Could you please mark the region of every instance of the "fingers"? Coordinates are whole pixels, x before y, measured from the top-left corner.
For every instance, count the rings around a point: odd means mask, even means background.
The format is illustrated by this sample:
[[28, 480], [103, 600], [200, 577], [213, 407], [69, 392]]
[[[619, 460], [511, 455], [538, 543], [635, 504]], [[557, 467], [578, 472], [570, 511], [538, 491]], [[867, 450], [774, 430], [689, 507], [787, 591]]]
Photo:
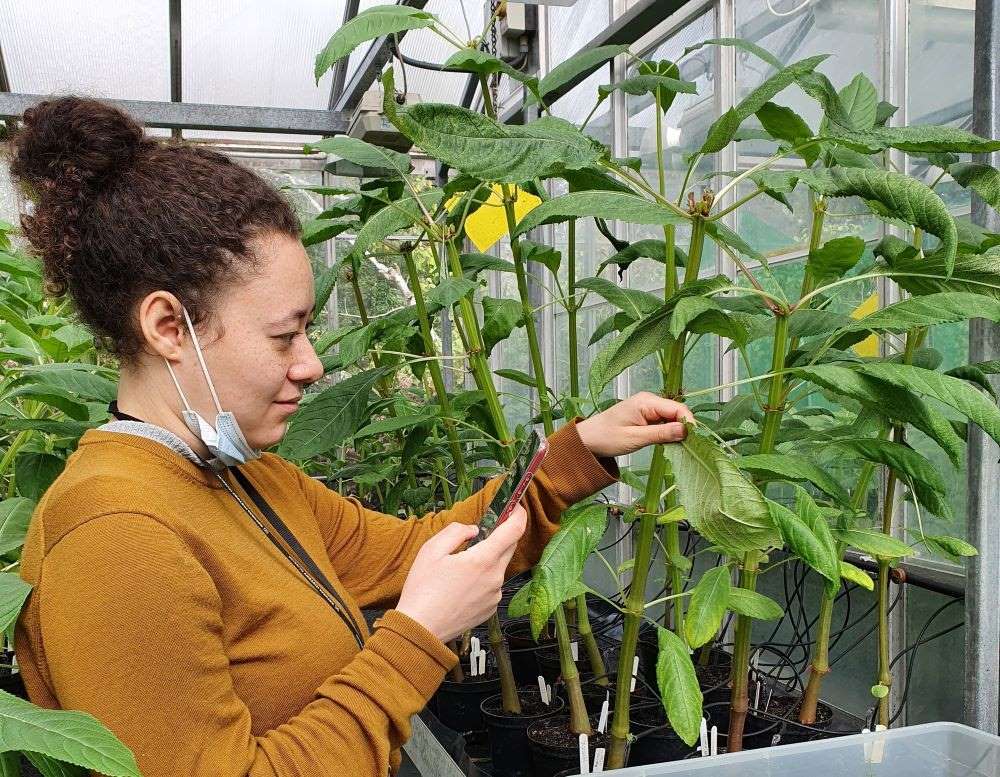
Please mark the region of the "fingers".
[[644, 392], [642, 396], [643, 401], [641, 409], [643, 416], [647, 422], [653, 424], [660, 423], [664, 421], [677, 422], [694, 422], [694, 416], [688, 407], [682, 403], [653, 394]]
[[478, 526], [459, 523], [451, 523], [424, 543], [422, 551], [430, 553], [437, 557], [442, 557], [451, 554], [457, 550], [466, 542], [475, 537], [478, 532]]
[[505, 559], [508, 560], [512, 556], [520, 539], [526, 529], [527, 515], [524, 506], [518, 505], [512, 512], [509, 518], [495, 529], [490, 536], [469, 550], [468, 553], [487, 557], [491, 564]]
[[668, 422], [637, 428], [636, 433], [642, 436], [644, 445], [659, 444], [665, 444], [679, 442], [685, 438], [687, 431], [683, 423], [677, 422]]

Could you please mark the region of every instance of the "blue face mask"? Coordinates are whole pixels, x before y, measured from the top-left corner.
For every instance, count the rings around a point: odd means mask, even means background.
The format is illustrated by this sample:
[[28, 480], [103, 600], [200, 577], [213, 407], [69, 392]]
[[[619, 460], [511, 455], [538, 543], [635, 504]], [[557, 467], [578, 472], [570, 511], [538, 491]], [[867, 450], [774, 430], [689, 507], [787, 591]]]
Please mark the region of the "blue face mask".
[[186, 322], [194, 344], [198, 360], [217, 409], [216, 423], [214, 428], [190, 406], [169, 361], [165, 359], [166, 364], [185, 409], [181, 411], [186, 425], [195, 437], [202, 441], [211, 453], [225, 466], [235, 466], [259, 458], [262, 452], [249, 446], [234, 415], [230, 412], [222, 410], [220, 402], [205, 363], [197, 336], [186, 308], [182, 308]]

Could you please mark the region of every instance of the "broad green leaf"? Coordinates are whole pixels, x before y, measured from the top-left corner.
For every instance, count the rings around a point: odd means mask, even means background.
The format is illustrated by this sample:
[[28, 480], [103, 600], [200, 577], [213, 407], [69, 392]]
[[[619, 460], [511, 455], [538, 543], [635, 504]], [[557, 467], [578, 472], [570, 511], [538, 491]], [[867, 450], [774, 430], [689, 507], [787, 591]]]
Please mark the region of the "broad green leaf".
[[691, 430], [683, 442], [664, 447], [664, 453], [670, 461], [678, 486], [680, 503], [684, 506], [690, 524], [710, 542], [733, 554], [776, 546], [780, 541], [763, 495], [741, 472], [734, 462], [708, 438]]
[[465, 48], [454, 53], [443, 65], [444, 70], [464, 72], [486, 75], [501, 73], [526, 86], [537, 99], [539, 82], [537, 78], [514, 68], [506, 62], [499, 58], [479, 49]]
[[850, 122], [849, 127], [854, 130], [867, 130], [875, 126], [877, 114], [878, 97], [876, 87], [863, 73], [858, 73], [849, 84], [839, 92], [840, 101]]
[[[771, 102], [766, 102], [756, 111], [756, 115], [765, 130], [776, 139], [786, 141], [792, 148], [802, 145], [805, 140], [812, 138], [814, 133], [802, 118], [791, 109]], [[800, 153], [807, 167], [811, 167], [818, 157], [820, 152], [820, 146], [816, 144], [811, 144], [802, 149]]]
[[497, 343], [507, 339], [515, 328], [524, 325], [524, 310], [520, 301], [515, 299], [498, 299], [485, 296], [482, 300], [483, 316], [482, 338], [486, 356], [490, 354]]
[[664, 75], [642, 74], [635, 75], [618, 82], [598, 86], [598, 93], [601, 99], [605, 99], [615, 91], [622, 91], [632, 95], [652, 94], [657, 89], [662, 92], [695, 94], [698, 90], [695, 83]]
[[[11, 573], [3, 572], [0, 575], [0, 632], [7, 632], [15, 622], [32, 587], [15, 572]], [[2, 726], [0, 726], [0, 742], [3, 737]], [[0, 710], [0, 720], [2, 720], [2, 710]]]
[[776, 620], [781, 618], [784, 612], [781, 606], [771, 598], [757, 592], [737, 587], [733, 587], [730, 591], [728, 605], [728, 609], [739, 615], [743, 615], [758, 620]]
[[876, 311], [853, 322], [845, 331], [864, 331], [904, 333], [915, 327], [925, 327], [967, 320], [971, 318], [983, 318], [1000, 323], [1000, 300], [966, 292], [947, 292], [908, 298]]
[[799, 516], [780, 503], [768, 500], [768, 507], [773, 520], [790, 550], [810, 567], [827, 579], [833, 582], [839, 582], [840, 576], [836, 558], [831, 557], [829, 550]]
[[440, 203], [443, 196], [442, 189], [432, 188], [419, 193], [416, 197], [408, 196], [387, 206], [368, 219], [358, 231], [352, 251], [352, 255], [361, 256], [375, 244], [383, 241], [391, 236], [424, 220], [424, 210], [433, 213]]
[[532, 633], [536, 639], [555, 608], [565, 600], [568, 590], [581, 579], [587, 557], [596, 549], [607, 528], [607, 506], [601, 503], [592, 503], [565, 513], [559, 529], [549, 542], [533, 571], [534, 593], [532, 597], [530, 617]]
[[1000, 441], [1000, 411], [992, 401], [962, 380], [916, 366], [896, 363], [871, 363], [858, 367], [865, 374], [907, 390], [932, 397], [957, 410], [979, 426], [995, 440]]
[[477, 287], [476, 283], [465, 278], [459, 278], [448, 276], [439, 281], [438, 285], [426, 292], [426, 298], [431, 307], [444, 308], [449, 308], [456, 304], [463, 298], [472, 293]]
[[531, 602], [534, 592], [534, 581], [529, 581], [516, 592], [507, 606], [507, 612], [510, 617], [523, 617], [528, 615], [530, 611]]
[[731, 573], [727, 565], [706, 571], [692, 591], [684, 624], [687, 641], [690, 647], [697, 648], [711, 641], [718, 631], [726, 611], [731, 587]]
[[[7, 752], [5, 753], [0, 753], [0, 777], [21, 777], [21, 757], [20, 753], [14, 752]], [[43, 777], [48, 777], [50, 776], [43, 773]], [[79, 777], [86, 777], [84, 774]]]
[[[661, 263], [666, 263], [666, 247], [663, 240], [649, 239], [643, 239], [632, 243], [626, 248], [610, 256], [599, 265], [595, 273], [599, 275], [607, 265], [615, 265], [619, 267], [619, 275], [638, 258], [645, 257]], [[682, 267], [686, 264], [686, 253], [678, 247], [675, 247], [675, 266]]]
[[817, 193], [830, 197], [843, 197], [856, 196], [882, 204], [892, 216], [939, 238], [942, 244], [941, 249], [947, 275], [952, 270], [957, 249], [957, 227], [947, 207], [936, 193], [921, 182], [906, 175], [889, 171], [852, 168], [833, 168], [826, 170], [809, 170], [787, 174], [790, 178], [799, 180]]
[[460, 255], [460, 263], [464, 273], [468, 276], [476, 276], [479, 272], [488, 271], [515, 272], [515, 267], [511, 262], [486, 254], [473, 252]]
[[1000, 208], [1000, 171], [989, 165], [974, 163], [958, 163], [950, 166], [948, 170], [957, 183], [966, 188], [970, 188], [974, 191], [987, 203], [995, 209]]
[[1000, 254], [990, 253], [979, 254], [957, 253], [950, 278], [944, 257], [937, 251], [922, 257], [906, 243], [892, 236], [887, 236], [875, 247], [875, 253], [886, 261], [894, 283], [914, 295], [924, 295], [945, 292], [961, 292], [974, 293], [1000, 300]]
[[22, 497], [15, 497], [0, 502], [0, 554], [5, 554], [22, 546], [36, 504], [33, 500]]
[[520, 243], [523, 261], [528, 262], [536, 262], [543, 265], [554, 275], [558, 275], [562, 257], [560, 252], [554, 248], [527, 240], [521, 240]]
[[941, 535], [932, 535], [922, 534], [919, 538], [929, 549], [950, 560], [958, 560], [962, 558], [978, 555], [978, 551], [974, 546], [959, 538]]
[[948, 492], [945, 481], [932, 463], [912, 448], [892, 441], [873, 438], [865, 439], [835, 440], [832, 444], [836, 451], [842, 451], [874, 463], [886, 465], [897, 473], [904, 481], [908, 478], [921, 482], [941, 494]]
[[815, 282], [815, 286], [820, 286], [843, 277], [848, 271], [854, 267], [864, 254], [865, 244], [861, 238], [853, 236], [848, 236], [830, 240], [808, 255], [806, 268]]
[[913, 549], [908, 545], [894, 538], [877, 531], [872, 531], [856, 529], [837, 530], [835, 533], [839, 540], [860, 551], [877, 558], [901, 558], [913, 554]]
[[25, 367], [18, 383], [28, 383], [38, 386], [43, 390], [53, 389], [83, 401], [95, 401], [105, 403], [112, 401], [117, 396], [117, 387], [116, 383], [94, 372], [92, 367], [69, 364], [44, 364]]
[[533, 388], [537, 386], [535, 379], [530, 375], [519, 370], [506, 368], [506, 369], [495, 370], [495, 374], [505, 379]]
[[[656, 61], [650, 60], [639, 62], [637, 70], [639, 77], [652, 77], [658, 79], [665, 78], [680, 82], [684, 88], [678, 89], [671, 83], [661, 83], [659, 81], [646, 85], [650, 86], [649, 93], [654, 96], [654, 100], [658, 100], [661, 113], [665, 115], [672, 105], [678, 93], [686, 91], [689, 87], [694, 87], [690, 93], [697, 93], [696, 85], [681, 79], [678, 65], [673, 61], [666, 59]], [[638, 157], [632, 157], [624, 161], [637, 172], [641, 172], [642, 166], [642, 160]]]
[[90, 771], [81, 767], [61, 761], [39, 753], [25, 752], [24, 755], [32, 765], [41, 773], [42, 777], [88, 777]]
[[340, 27], [331, 37], [322, 51], [317, 55], [314, 68], [314, 75], [317, 85], [321, 77], [340, 59], [350, 54], [353, 50], [366, 41], [404, 31], [432, 26], [436, 18], [431, 14], [405, 5], [391, 4], [372, 7], [360, 12]]
[[38, 261], [18, 254], [12, 254], [0, 251], [0, 272], [4, 272], [15, 278], [41, 279], [42, 274], [41, 266]]
[[64, 413], [75, 421], [86, 422], [90, 420], [90, 414], [86, 405], [76, 397], [68, 392], [33, 384], [19, 386], [9, 393], [6, 398], [12, 400], [20, 396], [26, 396]]
[[319, 321], [321, 316], [324, 316], [326, 306], [335, 287], [340, 274], [341, 268], [336, 265], [325, 269], [315, 278], [314, 285], [314, 307], [313, 322]]
[[828, 133], [831, 137], [863, 148], [870, 153], [890, 148], [917, 154], [923, 154], [931, 152], [987, 153], [1000, 150], [1000, 141], [983, 138], [960, 128], [947, 126], [923, 125], [892, 127], [875, 126], [867, 130], [853, 130], [834, 122], [828, 128]]
[[577, 287], [596, 293], [604, 299], [627, 314], [633, 319], [638, 319], [658, 309], [663, 303], [658, 297], [647, 292], [627, 288], [601, 277], [588, 277], [577, 282]]
[[26, 751], [45, 755], [80, 766], [109, 777], [142, 777], [132, 752], [95, 718], [86, 712], [43, 709], [4, 691], [0, 691], [0, 749], [7, 751]]
[[14, 470], [18, 492], [22, 495], [37, 502], [62, 471], [65, 466], [65, 461], [58, 456], [49, 453], [20, 451], [15, 459]]
[[766, 261], [762, 254], [755, 249], [738, 234], [720, 221], [707, 221], [705, 225], [706, 234], [717, 243], [728, 247], [758, 262]]
[[794, 482], [808, 481], [841, 504], [850, 504], [850, 496], [846, 489], [831, 475], [815, 464], [799, 455], [783, 454], [754, 454], [740, 457], [737, 462], [740, 468], [768, 479], [788, 480]]
[[657, 626], [658, 644], [658, 655], [656, 667], [657, 684], [670, 727], [689, 747], [698, 739], [702, 716], [703, 697], [688, 648], [680, 637], [666, 629]]
[[351, 435], [367, 417], [368, 399], [375, 383], [391, 371], [387, 368], [379, 368], [360, 373], [337, 383], [324, 390], [291, 417], [286, 434], [279, 447], [279, 452], [284, 458], [303, 459], [325, 453]]
[[965, 445], [948, 421], [930, 408], [912, 391], [872, 377], [855, 369], [832, 364], [824, 364], [794, 369], [795, 373], [835, 394], [850, 397], [882, 415], [903, 423], [910, 423], [936, 441], [948, 455], [952, 462], [957, 466], [961, 460]]
[[[571, 57], [555, 67], [544, 77], [539, 81], [538, 90], [544, 100], [546, 95], [568, 84], [583, 74], [592, 72], [600, 66], [628, 50], [628, 45], [609, 45], [579, 51]], [[525, 102], [526, 107], [538, 101], [534, 96], [529, 94]]]
[[346, 160], [364, 168], [386, 169], [400, 175], [409, 172], [411, 165], [410, 157], [406, 154], [374, 145], [348, 135], [338, 135], [304, 146], [304, 153], [323, 152]]
[[619, 311], [612, 316], [601, 321], [594, 330], [589, 340], [588, 345], [592, 345], [598, 342], [613, 332], [619, 332], [623, 330], [634, 321], [633, 317], [622, 311]]
[[598, 162], [603, 150], [602, 146], [582, 133], [571, 123], [548, 115], [525, 125], [504, 125], [486, 116], [458, 106], [429, 103], [419, 103], [406, 108], [399, 107], [393, 98], [395, 92], [392, 71], [388, 70], [382, 78], [385, 93], [384, 110], [387, 118], [425, 152], [455, 169], [482, 180], [515, 183], [543, 177], [569, 169], [579, 169]]
[[603, 191], [580, 191], [560, 196], [542, 203], [531, 211], [517, 224], [511, 237], [516, 237], [542, 225], [567, 221], [573, 218], [589, 217], [624, 220], [634, 224], [659, 225], [680, 224], [685, 223], [687, 219], [675, 211], [633, 194]]
[[780, 60], [768, 51], [748, 40], [732, 37], [720, 37], [706, 40], [700, 43], [686, 47], [683, 52], [682, 58], [695, 51], [707, 46], [735, 47], [752, 54], [780, 71], [784, 66]]
[[708, 132], [708, 136], [700, 152], [706, 154], [719, 151], [727, 146], [744, 120], [755, 113], [766, 103], [805, 74], [809, 73], [825, 59], [828, 55], [821, 55], [807, 58], [782, 69], [765, 80], [737, 105], [729, 110], [713, 123]]
[[844, 561], [840, 561], [840, 574], [843, 579], [856, 584], [870, 591], [874, 591], [874, 582], [868, 573], [861, 569]]
[[710, 311], [722, 312], [719, 304], [710, 298], [694, 296], [678, 300], [670, 317], [669, 333], [675, 340], [686, 330], [693, 321], [703, 314]]
[[367, 425], [352, 435], [355, 440], [374, 435], [397, 431], [419, 425], [436, 417], [436, 412], [428, 411], [422, 413], [386, 418]]

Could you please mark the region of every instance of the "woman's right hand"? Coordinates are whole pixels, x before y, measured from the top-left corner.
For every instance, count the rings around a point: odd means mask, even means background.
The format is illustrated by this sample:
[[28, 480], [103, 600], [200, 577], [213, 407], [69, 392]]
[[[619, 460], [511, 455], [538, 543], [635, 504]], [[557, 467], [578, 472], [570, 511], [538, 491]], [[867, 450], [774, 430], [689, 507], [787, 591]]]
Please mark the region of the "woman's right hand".
[[526, 526], [527, 514], [523, 506], [518, 506], [504, 523], [497, 527], [489, 537], [465, 551], [454, 552], [464, 543], [476, 536], [479, 526], [453, 522], [425, 542], [415, 558], [405, 582], [396, 609], [422, 625], [443, 642], [452, 640], [467, 630], [483, 623], [494, 613], [501, 599], [501, 590], [506, 569]]

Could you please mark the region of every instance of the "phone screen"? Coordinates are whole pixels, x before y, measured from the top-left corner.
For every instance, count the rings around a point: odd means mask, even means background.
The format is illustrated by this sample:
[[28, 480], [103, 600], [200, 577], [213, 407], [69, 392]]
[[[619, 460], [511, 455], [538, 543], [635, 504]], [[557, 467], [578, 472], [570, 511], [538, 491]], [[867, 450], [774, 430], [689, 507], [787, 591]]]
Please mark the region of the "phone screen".
[[529, 435], [521, 444], [511, 464], [502, 476], [503, 480], [487, 509], [480, 524], [480, 538], [486, 537], [492, 531], [532, 462], [539, 453], [543, 446], [543, 440], [536, 431], [532, 431]]

